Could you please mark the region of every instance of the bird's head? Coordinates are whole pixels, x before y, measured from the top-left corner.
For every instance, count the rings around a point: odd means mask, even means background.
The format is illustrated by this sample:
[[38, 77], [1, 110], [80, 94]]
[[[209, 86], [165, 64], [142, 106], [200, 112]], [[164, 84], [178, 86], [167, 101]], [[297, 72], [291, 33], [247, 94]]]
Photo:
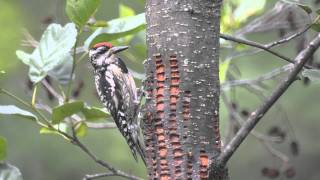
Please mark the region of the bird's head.
[[128, 46], [114, 46], [110, 43], [106, 42], [102, 42], [95, 44], [89, 51], [89, 58], [92, 65], [96, 68], [110, 64], [114, 63], [117, 59], [118, 58], [114, 58], [113, 54], [114, 55], [124, 50], [128, 49]]

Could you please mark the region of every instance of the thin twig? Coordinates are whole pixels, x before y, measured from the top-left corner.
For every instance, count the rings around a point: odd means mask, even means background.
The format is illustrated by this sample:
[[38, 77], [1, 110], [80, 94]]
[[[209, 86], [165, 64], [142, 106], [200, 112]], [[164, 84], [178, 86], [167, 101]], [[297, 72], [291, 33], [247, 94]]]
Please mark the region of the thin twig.
[[278, 158], [282, 161], [283, 165], [283, 166], [287, 166], [287, 165], [289, 161], [289, 157], [283, 153], [276, 149], [269, 143], [265, 141], [261, 140], [261, 141], [266, 147], [269, 152], [274, 156]]
[[[60, 105], [63, 104], [63, 96], [60, 95], [45, 79], [41, 81], [42, 85], [57, 99]], [[116, 127], [115, 123], [95, 123], [85, 122], [88, 127], [94, 129], [103, 129], [116, 128]], [[79, 122], [83, 121], [79, 115], [74, 114], [71, 119], [75, 124], [75, 122]], [[43, 104], [37, 103], [38, 107], [40, 107], [50, 113], [52, 113], [52, 109], [45, 106]]]
[[[270, 154], [279, 159], [282, 163], [282, 169], [284, 169], [288, 166], [289, 158], [289, 157], [280, 151], [274, 148], [271, 144], [271, 142], [281, 142], [282, 140], [282, 138], [278, 137], [274, 137], [265, 135], [255, 131], [256, 130], [253, 130], [249, 133], [252, 135], [264, 145]], [[232, 111], [231, 103], [228, 101], [224, 93], [222, 94], [222, 98], [227, 105], [229, 106], [228, 109], [230, 113], [231, 111], [233, 118], [234, 116], [240, 125], [241, 125], [245, 122], [241, 116], [234, 111]], [[263, 95], [259, 96], [257, 97], [266, 97]]]
[[113, 173], [113, 176], [118, 176], [126, 178], [132, 180], [140, 180], [142, 179], [135, 176], [128, 174], [115, 168], [108, 163], [102, 160], [101, 160], [88, 149], [78, 138], [75, 130], [73, 125], [72, 127], [72, 134], [73, 134], [71, 138], [72, 139], [72, 143], [76, 145], [77, 146], [96, 162], [98, 164], [106, 168]]
[[252, 113], [231, 141], [228, 143], [219, 156], [216, 161], [223, 168], [233, 154], [244, 140], [250, 132], [264, 115], [296, 79], [297, 74], [301, 71], [304, 65], [312, 55], [313, 55], [320, 45], [320, 34], [318, 34], [309, 44], [305, 49], [301, 51], [295, 59], [295, 63], [293, 68], [290, 72], [288, 76], [283, 80], [268, 99], [266, 99], [264, 103]]
[[36, 48], [39, 44], [39, 42], [35, 40], [28, 30], [24, 29], [23, 32], [24, 37], [25, 35], [25, 40], [22, 40], [22, 45], [24, 46]]
[[275, 46], [282, 45], [280, 44], [286, 43], [297, 37], [298, 37], [306, 32], [311, 28], [312, 24], [310, 24], [308, 25], [300, 31], [289, 36], [274, 42], [269, 43], [265, 45], [265, 47], [270, 48], [271, 48]]
[[49, 123], [48, 119], [44, 116], [44, 114], [36, 108], [30, 103], [27, 102], [15, 95], [8, 91], [4, 89], [0, 88], [0, 93], [2, 93], [8, 96], [22, 104], [27, 107], [30, 108], [46, 122], [46, 124], [45, 124], [42, 122], [37, 118], [36, 117], [36, 121], [40, 126], [44, 127], [47, 127]]
[[[244, 39], [238, 38], [228, 35], [224, 34], [220, 34], [220, 38], [224, 38], [223, 39], [239, 43], [247, 45], [261, 49], [266, 51], [288, 62], [294, 64], [294, 60], [290, 59], [290, 58], [283, 55], [270, 49], [271, 48], [267, 47], [264, 45], [257, 42]], [[304, 65], [306, 68], [311, 69], [312, 67], [313, 66], [305, 65]]]
[[76, 51], [77, 47], [76, 49], [79, 39], [79, 31], [78, 34], [76, 38], [75, 44], [73, 50], [73, 55], [72, 53], [73, 58], [72, 69], [70, 74], [70, 78], [68, 83], [67, 90], [65, 98], [65, 102], [68, 102], [69, 101], [69, 97], [71, 92], [72, 85], [72, 81], [73, 75], [75, 71], [76, 65], [76, 56], [77, 52]]
[[57, 132], [68, 140], [73, 144], [80, 148], [83, 151], [95, 161], [95, 162], [111, 171], [114, 175], [114, 176], [118, 176], [126, 178], [132, 180], [141, 180], [141, 178], [136, 177], [132, 175], [126, 173], [122, 171], [115, 168], [109, 164], [97, 158], [85, 145], [81, 143], [77, 137], [73, 126], [72, 125], [73, 134], [72, 136], [60, 130], [53, 127], [49, 120], [43, 115], [41, 111], [39, 111], [36, 107], [29, 103], [23, 100], [15, 95], [4, 89], [0, 88], [0, 93], [2, 93], [12, 98], [35, 111], [40, 118], [47, 123], [45, 124], [44, 124], [38, 120], [37, 119], [37, 123], [43, 127], [44, 127], [48, 128]]
[[48, 82], [47, 80], [43, 79], [41, 82], [44, 87], [58, 100], [59, 104], [62, 104], [63, 102], [63, 97], [58, 93], [57, 92]]
[[235, 80], [227, 81], [221, 85], [223, 87], [220, 89], [228, 89], [235, 86], [251, 85], [256, 84], [261, 84], [262, 81], [270, 80], [280, 75], [285, 72], [290, 71], [293, 67], [293, 65], [292, 64], [289, 64], [285, 65], [272, 71], [262, 75], [254, 79], [247, 79]]
[[84, 52], [78, 59], [76, 62], [76, 66], [77, 65], [85, 58], [88, 53], [89, 52]]
[[25, 106], [30, 107], [29, 103], [28, 103], [15, 95], [6, 90], [2, 88], [0, 88], [0, 93], [3, 93], [8, 96], [17, 101]]
[[[310, 24], [308, 25], [300, 31], [296, 33], [290, 35], [284, 38], [277, 41], [271, 42], [267, 44], [263, 45], [264, 46], [269, 49], [273, 47], [275, 47], [287, 42], [288, 42], [300, 36], [304, 33], [311, 28], [312, 24]], [[244, 53], [240, 53], [243, 55], [237, 55], [236, 57], [241, 56], [246, 56], [251, 55], [257, 53], [261, 51], [263, 51], [263, 49], [259, 49], [261, 48], [258, 49], [254, 51], [249, 51]], [[245, 44], [250, 46], [252, 45], [250, 44]], [[238, 38], [233, 39], [235, 40]], [[236, 42], [238, 41], [233, 41]], [[239, 41], [238, 43], [240, 43]], [[254, 47], [253, 45], [252, 47]], [[232, 57], [234, 58], [234, 57], [236, 56]]]
[[[222, 92], [221, 96], [223, 100], [226, 105], [230, 115], [235, 118], [236, 121], [237, 119], [237, 123], [240, 125], [244, 124], [245, 122], [241, 116], [236, 112], [232, 109], [232, 105], [231, 104], [227, 99], [226, 95], [223, 93]], [[275, 137], [271, 137], [263, 134], [254, 130], [253, 130], [249, 133], [258, 139], [264, 141], [276, 142], [280, 142], [282, 140], [279, 138]]]
[[38, 101], [35, 105], [36, 108], [39, 109], [43, 110], [51, 114], [52, 112], [52, 108], [49, 106], [45, 104], [39, 103], [39, 99]]

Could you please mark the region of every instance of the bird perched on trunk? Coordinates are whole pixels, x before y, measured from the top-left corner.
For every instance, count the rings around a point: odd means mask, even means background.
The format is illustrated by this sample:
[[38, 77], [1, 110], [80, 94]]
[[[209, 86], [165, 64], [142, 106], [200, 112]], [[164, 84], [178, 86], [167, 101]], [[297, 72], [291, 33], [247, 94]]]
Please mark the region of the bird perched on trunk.
[[137, 93], [137, 89], [133, 77], [126, 66], [123, 60], [118, 55], [119, 52], [128, 49], [128, 46], [121, 46], [117, 47], [107, 42], [102, 42], [94, 45], [89, 52], [89, 59], [94, 69], [94, 73], [96, 89], [103, 104], [111, 114], [119, 130], [127, 142], [136, 161], [137, 161], [137, 151], [145, 163], [145, 158], [142, 146], [143, 145], [139, 139], [140, 131], [139, 123], [137, 121], [137, 112], [139, 104]]

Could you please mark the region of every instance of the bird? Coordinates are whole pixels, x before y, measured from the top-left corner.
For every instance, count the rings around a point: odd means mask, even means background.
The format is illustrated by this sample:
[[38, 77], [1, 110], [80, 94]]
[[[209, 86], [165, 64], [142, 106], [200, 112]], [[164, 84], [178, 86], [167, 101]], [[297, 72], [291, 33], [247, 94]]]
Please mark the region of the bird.
[[143, 150], [144, 145], [140, 138], [140, 129], [137, 116], [138, 116], [139, 103], [136, 85], [133, 77], [123, 60], [117, 54], [129, 48], [128, 46], [114, 46], [108, 42], [101, 42], [94, 45], [89, 51], [89, 60], [94, 70], [94, 79], [97, 92], [100, 100], [111, 115], [121, 134], [125, 138], [135, 160], [138, 161], [137, 152], [141, 157], [145, 165], [146, 163], [144, 149]]

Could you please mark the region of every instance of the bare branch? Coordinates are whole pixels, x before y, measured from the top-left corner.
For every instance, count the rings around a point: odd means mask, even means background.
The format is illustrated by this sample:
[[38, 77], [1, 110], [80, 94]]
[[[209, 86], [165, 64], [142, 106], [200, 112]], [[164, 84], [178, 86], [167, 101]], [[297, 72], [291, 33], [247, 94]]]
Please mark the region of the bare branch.
[[220, 37], [226, 40], [227, 40], [243, 44], [258, 48], [266, 51], [286, 61], [292, 63], [294, 63], [295, 62], [291, 59], [274, 51], [269, 49], [270, 48], [265, 47], [265, 45], [252, 41], [244, 39], [238, 38], [228, 35], [224, 34], [220, 34]]
[[[261, 143], [264, 145], [270, 154], [281, 160], [283, 169], [285, 169], [285, 167], [287, 167], [289, 161], [289, 157], [283, 153], [276, 149], [271, 145], [271, 142], [281, 142], [282, 140], [282, 138], [278, 137], [274, 137], [265, 135], [255, 131], [256, 130], [253, 130], [249, 133], [252, 135]], [[222, 97], [222, 98], [224, 102], [228, 107], [227, 108], [232, 116], [237, 120], [239, 121], [237, 122], [241, 125], [245, 122], [240, 115], [233, 110], [232, 107], [231, 103], [227, 100], [227, 98], [223, 92]]]
[[[227, 99], [226, 95], [223, 93], [222, 92], [221, 96], [223, 100], [226, 105], [230, 115], [236, 120], [239, 125], [243, 125], [245, 122], [241, 116], [235, 111], [232, 109], [232, 105], [231, 104]], [[281, 140], [280, 138], [276, 137], [271, 137], [263, 134], [254, 130], [253, 130], [249, 133], [261, 141], [278, 142], [282, 141]]]
[[[308, 30], [310, 29], [311, 25], [309, 25], [303, 29], [302, 30], [283, 39], [281, 39], [277, 41], [266, 44], [260, 44], [260, 43], [244, 39], [238, 38], [228, 35], [224, 34], [220, 34], [220, 38], [231, 41], [243, 44], [257, 48], [268, 52], [286, 61], [294, 64], [294, 61], [291, 59], [279, 53], [269, 49], [271, 49], [271, 48], [287, 42], [299, 36], [304, 33]], [[308, 65], [303, 65], [307, 68], [311, 69], [313, 67]]]
[[[141, 178], [128, 174], [124, 172], [113, 167], [113, 166], [106, 162], [97, 158], [97, 156], [92, 153], [78, 138], [75, 130], [73, 124], [81, 122], [81, 118], [78, 116], [73, 115], [72, 118], [73, 120], [71, 121], [72, 135], [71, 135], [53, 127], [51, 123], [36, 109], [33, 109], [40, 114], [42, 118], [48, 122], [47, 126], [52, 129], [58, 132], [71, 142], [73, 144], [78, 147], [83, 151], [90, 157], [98, 164], [106, 168], [110, 171], [111, 171], [112, 176], [118, 176], [123, 177], [127, 179], [134, 180], [141, 180]], [[53, 94], [55, 98], [60, 99], [62, 96], [56, 92], [52, 86], [47, 82], [46, 81], [42, 81], [43, 84], [45, 88], [46, 88]], [[15, 99], [22, 103], [26, 106], [32, 108], [32, 105], [25, 102], [11, 93], [9, 93], [3, 89], [0, 89], [0, 93], [2, 92]], [[52, 112], [52, 110], [49, 106], [38, 103], [36, 105], [37, 108], [41, 107], [40, 108], [45, 110], [49, 112]], [[110, 124], [112, 123], [108, 124], [110, 127], [114, 125]], [[91, 125], [92, 126], [93, 122]]]
[[277, 46], [281, 44], [286, 43], [297, 37], [298, 37], [303, 34], [311, 28], [312, 24], [310, 24], [304, 28], [300, 31], [289, 36], [274, 42], [269, 43], [265, 45], [264, 46], [268, 48], [273, 48], [271, 47]]
[[271, 144], [267, 142], [262, 140], [261, 142], [265, 145], [268, 151], [274, 156], [280, 159], [282, 162], [284, 167], [288, 165], [289, 159], [289, 157], [283, 153], [273, 147], [272, 146]]
[[63, 97], [58, 93], [57, 92], [48, 82], [47, 80], [43, 79], [41, 82], [44, 87], [58, 100], [59, 104], [62, 104], [63, 102]]
[[289, 87], [296, 79], [297, 74], [301, 71], [304, 65], [312, 55], [313, 55], [320, 45], [320, 34], [318, 34], [309, 44], [305, 49], [301, 51], [295, 59], [295, 63], [293, 68], [290, 72], [288, 76], [283, 80], [268, 99], [266, 99], [264, 103], [252, 113], [240, 129], [235, 136], [223, 150], [217, 159], [217, 163], [222, 167], [227, 163], [230, 158], [246, 137], [264, 115], [280, 97]]
[[92, 159], [98, 164], [106, 168], [110, 171], [112, 172], [113, 176], [118, 176], [126, 178], [132, 180], [140, 180], [142, 179], [135, 176], [128, 174], [122, 171], [117, 169], [108, 163], [102, 160], [101, 160], [95, 155], [80, 141], [76, 135], [76, 133], [74, 128], [72, 125], [72, 137], [69, 136], [69, 137], [72, 141], [71, 142], [75, 145], [77, 146], [83, 151]]
[[[63, 104], [63, 96], [60, 95], [45, 79], [41, 81], [42, 85], [57, 99], [60, 105]], [[88, 127], [94, 129], [101, 129], [116, 128], [116, 127], [115, 123], [95, 123], [85, 122]], [[45, 110], [50, 113], [52, 113], [52, 109], [49, 107], [43, 104], [38, 103], [37, 106]], [[72, 118], [71, 121], [75, 122], [73, 123], [82, 121], [84, 120], [81, 120], [81, 117], [75, 114], [71, 116], [73, 117]]]
[[271, 71], [272, 72], [269, 72], [260, 76], [255, 79], [244, 79], [238, 80], [226, 81], [226, 82], [222, 84], [222, 88], [220, 89], [227, 89], [236, 86], [250, 85], [257, 84], [261, 84], [262, 81], [270, 80], [280, 75], [285, 72], [289, 71], [293, 68], [293, 64], [288, 64], [286, 65], [281, 67]]
[[38, 46], [39, 42], [35, 40], [28, 30], [26, 29], [24, 29], [23, 32], [24, 38], [25, 36], [25, 40], [22, 40], [21, 45], [24, 46], [28, 47], [32, 47], [36, 48]]
[[[220, 33], [220, 37], [226, 40], [228, 40], [243, 44], [258, 48], [266, 51], [284, 60], [293, 64], [294, 64], [294, 60], [290, 59], [290, 58], [280, 54], [280, 53], [274, 51], [264, 45], [257, 42], [244, 39], [234, 37], [229, 35], [221, 34]], [[306, 68], [311, 69], [312, 67], [313, 66], [305, 65], [304, 65]]]

